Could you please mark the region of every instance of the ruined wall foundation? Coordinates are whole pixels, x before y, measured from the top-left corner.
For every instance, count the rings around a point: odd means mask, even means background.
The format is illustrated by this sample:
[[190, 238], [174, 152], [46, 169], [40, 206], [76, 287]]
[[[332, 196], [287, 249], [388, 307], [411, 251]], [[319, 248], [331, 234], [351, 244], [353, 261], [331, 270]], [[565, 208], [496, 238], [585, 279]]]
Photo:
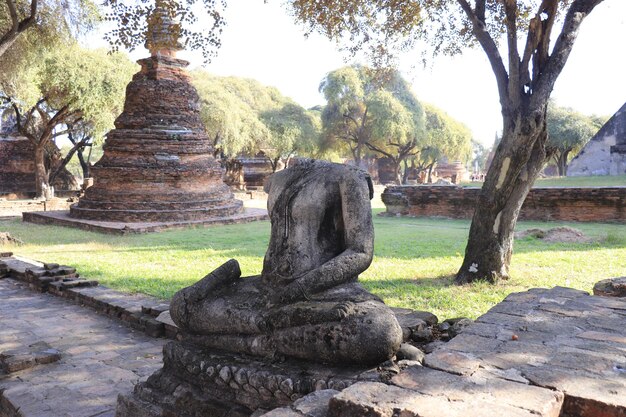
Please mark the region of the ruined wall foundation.
[[[520, 213], [520, 220], [600, 222], [626, 222], [626, 187], [600, 187], [598, 188], [535, 188], [530, 191]], [[439, 217], [459, 219], [471, 219], [480, 192], [480, 188], [469, 188], [445, 186], [391, 186], [386, 188], [382, 195], [382, 199], [386, 206], [386, 215], [403, 215], [417, 217]]]

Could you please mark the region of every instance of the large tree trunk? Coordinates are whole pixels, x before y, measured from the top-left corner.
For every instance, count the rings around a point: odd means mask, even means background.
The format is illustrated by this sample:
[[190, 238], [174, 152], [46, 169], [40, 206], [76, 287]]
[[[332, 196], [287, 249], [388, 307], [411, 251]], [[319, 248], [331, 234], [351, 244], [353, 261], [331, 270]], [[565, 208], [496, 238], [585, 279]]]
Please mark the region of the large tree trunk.
[[428, 164], [427, 179], [426, 183], [432, 183], [432, 173], [434, 168], [435, 162], [434, 162], [429, 165]]
[[559, 155], [559, 157], [557, 167], [559, 176], [563, 177], [567, 175], [567, 170], [568, 164], [567, 162], [570, 151], [571, 150], [567, 150], [563, 152]]
[[402, 176], [401, 165], [401, 161], [397, 159], [392, 159], [395, 176], [395, 181], [397, 185], [402, 185]]
[[[88, 160], [85, 160], [83, 152], [84, 148], [82, 149], [77, 151], [77, 155], [81, 168], [83, 176], [83, 178], [89, 178], [90, 176], [90, 168]], [[91, 155], [91, 148], [90, 146], [90, 152], [89, 152]]]
[[505, 126], [502, 139], [485, 179], [473, 217], [463, 263], [455, 278], [457, 285], [482, 279], [491, 282], [509, 278], [509, 265], [513, 249], [514, 231], [521, 206], [546, 160], [545, 143], [547, 139], [545, 118], [546, 114], [545, 108], [540, 114], [528, 115], [519, 114], [514, 118], [505, 118]]
[[352, 147], [352, 152], [354, 160], [355, 166], [360, 168], [361, 167], [362, 157], [362, 144], [358, 143], [353, 149]]
[[44, 146], [36, 146], [34, 152], [35, 172], [35, 183], [36, 197], [44, 197], [44, 186], [49, 186], [48, 173], [45, 164], [45, 151]]

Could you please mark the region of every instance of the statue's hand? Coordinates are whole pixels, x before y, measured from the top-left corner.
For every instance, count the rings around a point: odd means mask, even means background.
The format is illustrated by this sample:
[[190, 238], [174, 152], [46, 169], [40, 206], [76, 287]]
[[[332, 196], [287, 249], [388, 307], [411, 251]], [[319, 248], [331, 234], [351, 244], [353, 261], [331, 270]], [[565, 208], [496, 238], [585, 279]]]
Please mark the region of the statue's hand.
[[356, 307], [356, 303], [349, 301], [345, 301], [338, 304], [333, 308], [333, 312], [336, 316], [336, 320], [341, 320], [355, 313]]
[[240, 278], [241, 274], [238, 262], [233, 259], [231, 259], [210, 273], [193, 285], [183, 290], [187, 292], [187, 300], [192, 303], [197, 302], [207, 297], [210, 293], [216, 289], [227, 285]]
[[270, 307], [288, 304], [292, 303], [296, 301], [307, 299], [306, 294], [299, 280], [296, 280], [291, 283], [277, 290], [269, 295], [267, 307]]

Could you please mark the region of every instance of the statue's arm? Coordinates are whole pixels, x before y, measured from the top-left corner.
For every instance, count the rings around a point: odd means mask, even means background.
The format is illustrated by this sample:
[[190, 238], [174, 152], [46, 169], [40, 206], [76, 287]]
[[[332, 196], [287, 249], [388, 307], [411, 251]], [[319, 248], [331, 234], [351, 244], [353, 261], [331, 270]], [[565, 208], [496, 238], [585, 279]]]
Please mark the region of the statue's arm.
[[308, 294], [312, 294], [348, 282], [356, 280], [357, 276], [368, 268], [372, 261], [374, 235], [371, 208], [369, 201], [369, 187], [366, 179], [356, 174], [352, 174], [343, 179], [339, 187], [341, 196], [343, 221], [345, 230], [344, 240], [346, 247], [342, 253], [313, 270], [298, 278], [287, 286], [279, 293], [274, 301], [280, 303], [284, 303], [306, 298]]

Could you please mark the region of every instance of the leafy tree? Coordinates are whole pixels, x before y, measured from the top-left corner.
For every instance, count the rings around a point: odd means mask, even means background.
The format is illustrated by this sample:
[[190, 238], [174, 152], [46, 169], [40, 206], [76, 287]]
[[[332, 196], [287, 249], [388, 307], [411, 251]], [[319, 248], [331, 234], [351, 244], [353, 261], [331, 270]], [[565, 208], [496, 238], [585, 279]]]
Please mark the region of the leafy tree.
[[[108, 55], [105, 50], [86, 50], [72, 44], [66, 47], [51, 51], [34, 65], [4, 76], [0, 81], [0, 89], [5, 105], [10, 105], [16, 113], [18, 131], [31, 142], [34, 148], [35, 174], [37, 195], [43, 195], [43, 189], [50, 184], [50, 176], [59, 171], [59, 167], [46, 167], [44, 153], [47, 146], [57, 138], [71, 133], [76, 135], [79, 129], [84, 137], [75, 143], [69, 152], [75, 152], [91, 142], [86, 137], [99, 137], [113, 126], [113, 121], [121, 111], [124, 98], [125, 87], [136, 67], [126, 56], [119, 54]], [[61, 163], [67, 163], [70, 159], [64, 158]], [[70, 136], [73, 141], [75, 136]]]
[[312, 155], [317, 149], [318, 139], [320, 135], [321, 124], [318, 115], [314, 112], [306, 110], [300, 106], [292, 102], [287, 102], [281, 108], [262, 113], [261, 118], [270, 131], [270, 134], [266, 141], [261, 143], [261, 150], [269, 158], [274, 173], [277, 169], [279, 161], [284, 158], [288, 160], [295, 154], [306, 155]]
[[428, 170], [428, 182], [432, 182], [432, 171], [436, 164], [444, 158], [451, 160], [460, 160], [467, 161], [471, 152], [471, 143], [472, 135], [470, 130], [465, 125], [451, 117], [442, 110], [431, 104], [424, 104], [426, 122], [425, 137], [423, 144], [423, 149], [418, 158], [420, 168]]
[[[0, 5], [0, 56], [2, 56], [19, 40], [23, 41], [14, 48], [17, 55], [22, 54], [34, 43], [40, 44], [49, 44], [63, 37], [71, 31], [81, 31], [91, 28], [94, 22], [98, 20], [99, 14], [96, 5], [90, 0], [4, 0]], [[28, 39], [21, 39], [29, 33]]]
[[264, 86], [255, 80], [235, 77], [217, 77], [200, 70], [192, 72], [193, 81], [201, 97], [201, 117], [209, 135], [213, 140], [216, 153], [228, 159], [240, 154], [255, 154], [262, 151], [270, 161], [275, 171], [279, 161], [295, 154], [306, 155], [313, 155], [319, 149], [319, 111], [314, 110], [308, 111], [280, 93], [276, 88]]
[[[417, 40], [422, 39], [432, 46], [433, 53], [455, 54], [470, 46], [480, 46], [488, 58], [497, 84], [503, 120], [502, 138], [486, 176], [473, 217], [463, 263], [454, 280], [459, 284], [480, 280], [496, 281], [507, 276], [513, 248], [513, 234], [520, 208], [548, 156], [546, 151], [547, 133], [546, 117], [548, 100], [555, 84], [568, 59], [583, 21], [602, 0], [439, 0], [412, 0], [403, 2], [380, 0], [290, 0], [289, 4], [297, 20], [330, 37], [349, 39], [351, 51], [369, 48], [382, 62], [396, 50], [414, 46]], [[506, 54], [503, 60], [498, 43], [502, 37], [506, 43]], [[553, 43], [554, 29], [562, 28]]]
[[579, 113], [570, 108], [560, 107], [555, 105], [551, 102], [548, 108], [547, 120], [548, 136], [548, 141], [546, 145], [547, 153], [551, 156], [557, 167], [559, 176], [563, 176], [567, 175], [567, 169], [571, 154], [579, 151], [603, 125], [601, 118], [588, 116]]
[[472, 161], [471, 160], [473, 169], [477, 169], [478, 172], [483, 172], [485, 169], [490, 150], [484, 145], [476, 140], [472, 140], [472, 152], [473, 156]]
[[377, 71], [361, 66], [347, 66], [328, 73], [319, 86], [328, 102], [322, 113], [325, 143], [327, 147], [347, 147], [351, 152], [356, 165], [360, 165], [364, 151], [369, 150], [384, 156], [392, 160], [398, 183], [402, 181], [400, 170], [401, 165], [406, 159], [419, 153], [419, 147], [424, 124], [422, 107], [411, 91], [408, 84], [397, 71]]
[[365, 144], [370, 150], [386, 157], [391, 161], [396, 177], [396, 183], [401, 184], [403, 180], [401, 165], [407, 158], [417, 155], [420, 151], [420, 142], [423, 137], [422, 128], [423, 124], [421, 107], [417, 107], [413, 113], [388, 91], [376, 91], [369, 99], [367, 104], [372, 122], [372, 128], [371, 135]]
[[258, 99], [262, 94], [254, 94], [264, 87], [259, 84], [255, 89], [239, 87], [236, 84], [245, 83], [256, 83], [256, 81], [248, 80], [232, 77], [217, 77], [201, 70], [191, 72], [193, 83], [200, 95], [201, 117], [209, 136], [213, 141], [215, 156], [233, 157], [241, 153], [254, 153], [255, 146], [269, 137], [270, 133], [266, 125], [260, 120], [257, 109], [250, 105], [254, 98]]

